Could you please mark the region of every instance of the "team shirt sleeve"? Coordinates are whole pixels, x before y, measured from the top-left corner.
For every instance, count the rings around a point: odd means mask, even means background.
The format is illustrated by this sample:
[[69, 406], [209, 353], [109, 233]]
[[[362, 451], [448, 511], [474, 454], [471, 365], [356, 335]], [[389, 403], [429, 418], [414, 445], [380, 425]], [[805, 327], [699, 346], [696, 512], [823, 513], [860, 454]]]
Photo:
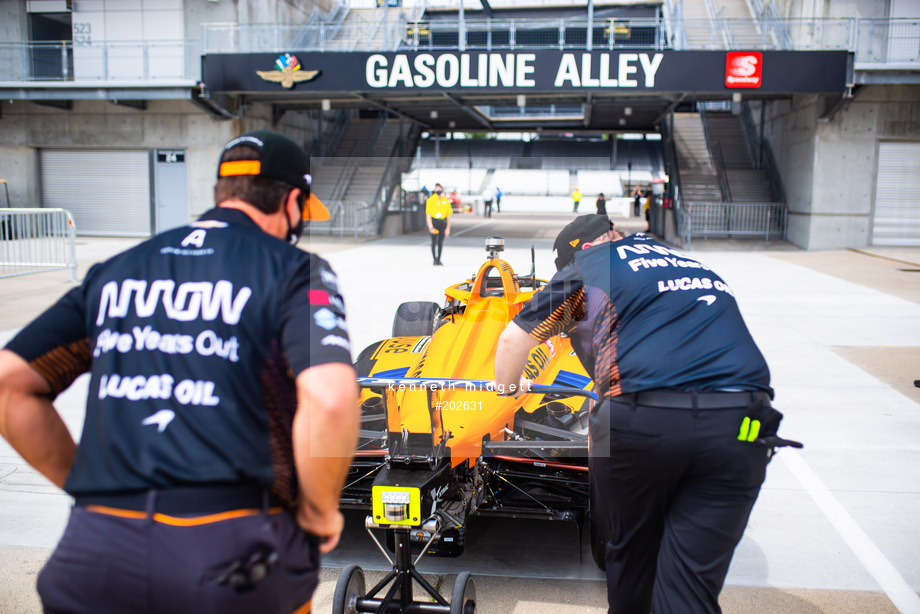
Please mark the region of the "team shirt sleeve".
[[295, 377], [305, 369], [323, 364], [334, 363], [352, 364], [351, 351], [346, 322], [344, 302], [339, 289], [337, 277], [327, 262], [313, 255], [307, 263], [301, 266], [295, 274], [282, 300], [281, 312], [282, 324], [281, 332], [282, 346]]
[[50, 383], [53, 398], [70, 386], [77, 377], [88, 371], [91, 365], [90, 345], [86, 328], [83, 286], [71, 290], [16, 335], [6, 347], [24, 359]]
[[548, 284], [539, 289], [513, 320], [532, 337], [541, 342], [563, 332], [569, 333], [573, 332], [578, 321], [584, 318], [585, 312], [584, 286], [576, 266], [567, 266], [557, 273]]

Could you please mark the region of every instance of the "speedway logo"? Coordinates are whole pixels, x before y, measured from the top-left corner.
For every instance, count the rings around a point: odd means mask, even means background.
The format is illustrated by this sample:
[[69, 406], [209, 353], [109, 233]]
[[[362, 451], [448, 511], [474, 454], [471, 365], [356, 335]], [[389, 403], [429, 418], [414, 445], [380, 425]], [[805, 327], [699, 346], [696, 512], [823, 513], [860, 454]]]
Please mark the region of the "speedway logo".
[[297, 83], [312, 81], [319, 76], [320, 70], [312, 70], [306, 71], [302, 69], [297, 57], [289, 53], [278, 56], [275, 61], [274, 70], [266, 71], [255, 71], [261, 78], [267, 81], [279, 83], [283, 88], [290, 89]]
[[726, 56], [725, 77], [725, 86], [731, 88], [759, 88], [762, 83], [762, 52], [728, 52]]

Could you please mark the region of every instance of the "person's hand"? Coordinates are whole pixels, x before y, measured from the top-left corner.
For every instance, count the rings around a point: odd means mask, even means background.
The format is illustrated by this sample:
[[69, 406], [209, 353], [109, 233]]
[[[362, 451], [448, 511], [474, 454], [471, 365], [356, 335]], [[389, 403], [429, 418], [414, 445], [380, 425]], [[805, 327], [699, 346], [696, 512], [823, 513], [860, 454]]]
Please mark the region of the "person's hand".
[[321, 541], [319, 549], [322, 554], [328, 554], [338, 545], [344, 525], [344, 517], [339, 510], [335, 510], [332, 514], [328, 514], [321, 517], [313, 515], [306, 511], [303, 506], [299, 507], [297, 517], [297, 522], [301, 529], [318, 537]]
[[514, 385], [510, 386], [508, 390], [502, 390], [502, 387], [497, 382], [493, 382], [493, 388], [499, 395], [505, 397], [510, 396], [517, 398], [531, 390], [534, 382], [522, 375], [516, 387]]
[[449, 237], [450, 235], [450, 230], [448, 227], [445, 231], [445, 237]]

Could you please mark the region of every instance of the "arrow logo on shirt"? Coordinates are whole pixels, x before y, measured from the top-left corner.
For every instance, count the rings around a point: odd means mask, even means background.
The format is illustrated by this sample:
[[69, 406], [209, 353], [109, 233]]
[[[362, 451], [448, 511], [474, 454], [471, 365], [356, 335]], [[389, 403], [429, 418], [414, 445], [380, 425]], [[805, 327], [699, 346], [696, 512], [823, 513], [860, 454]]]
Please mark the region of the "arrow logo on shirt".
[[156, 424], [158, 433], [164, 432], [168, 425], [175, 417], [175, 412], [168, 409], [162, 409], [153, 414], [142, 421], [142, 425], [147, 425]]
[[710, 306], [716, 301], [716, 297], [713, 295], [705, 295], [697, 298], [697, 301], [704, 301], [706, 302], [708, 306]]

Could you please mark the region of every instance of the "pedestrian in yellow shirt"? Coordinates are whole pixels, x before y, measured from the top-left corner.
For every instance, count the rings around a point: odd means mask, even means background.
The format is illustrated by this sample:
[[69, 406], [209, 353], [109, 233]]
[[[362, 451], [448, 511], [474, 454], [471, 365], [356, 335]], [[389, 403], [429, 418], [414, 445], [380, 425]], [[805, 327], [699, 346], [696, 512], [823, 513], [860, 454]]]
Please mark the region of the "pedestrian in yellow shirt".
[[441, 184], [435, 184], [433, 194], [426, 200], [426, 220], [431, 239], [431, 249], [434, 266], [442, 266], [441, 257], [444, 240], [450, 233], [450, 217], [452, 213], [452, 208], [449, 200], [445, 194]]
[[577, 187], [572, 193], [572, 197], [574, 204], [573, 212], [577, 212], [580, 202], [582, 198], [582, 194]]

